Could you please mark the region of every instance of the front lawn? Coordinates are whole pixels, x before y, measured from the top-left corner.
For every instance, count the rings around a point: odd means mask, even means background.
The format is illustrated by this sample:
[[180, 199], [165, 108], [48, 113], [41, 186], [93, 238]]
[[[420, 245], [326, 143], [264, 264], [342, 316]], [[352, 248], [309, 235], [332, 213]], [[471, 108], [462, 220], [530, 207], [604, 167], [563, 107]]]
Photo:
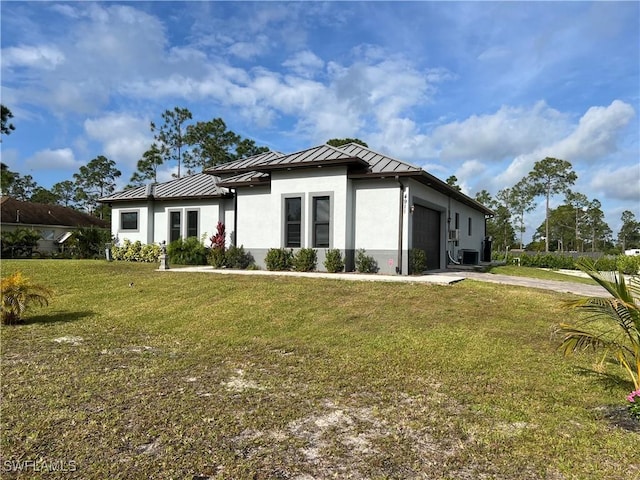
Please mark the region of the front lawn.
[[50, 307], [30, 310], [26, 325], [2, 328], [1, 469], [8, 478], [34, 478], [33, 466], [66, 468], [61, 478], [104, 479], [191, 479], [354, 478], [505, 479], [639, 478], [640, 424], [628, 421], [623, 398], [633, 389], [618, 366], [610, 365], [605, 375], [594, 372], [595, 354], [563, 359], [551, 334], [554, 324], [575, 314], [563, 309], [562, 302], [572, 296], [466, 280], [451, 286], [363, 282], [283, 277], [226, 276], [203, 273], [156, 272], [155, 265], [94, 261], [3, 261], [2, 276], [18, 271], [55, 291]]

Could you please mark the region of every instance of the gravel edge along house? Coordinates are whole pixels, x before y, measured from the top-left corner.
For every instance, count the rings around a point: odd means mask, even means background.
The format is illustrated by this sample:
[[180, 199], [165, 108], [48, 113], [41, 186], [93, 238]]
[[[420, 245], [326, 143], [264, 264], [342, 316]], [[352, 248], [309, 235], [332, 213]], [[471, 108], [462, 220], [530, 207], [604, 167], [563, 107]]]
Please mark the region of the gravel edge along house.
[[420, 168], [379, 153], [355, 143], [338, 147], [322, 145], [286, 155], [273, 151], [212, 167], [199, 174], [117, 192], [99, 201], [112, 205], [112, 233], [119, 242], [125, 239], [147, 243], [170, 242], [180, 237], [208, 237], [215, 233], [218, 220], [225, 224], [228, 244], [240, 246], [252, 254], [258, 266], [265, 268], [264, 259], [269, 248], [315, 248], [318, 254], [318, 268], [322, 269], [326, 249], [339, 249], [346, 258], [347, 271], [353, 270], [355, 253], [361, 248], [377, 261], [380, 274], [409, 274], [409, 252], [416, 247], [426, 252], [427, 270], [443, 269], [451, 262], [476, 265], [485, 256], [485, 219], [493, 215], [491, 210]]

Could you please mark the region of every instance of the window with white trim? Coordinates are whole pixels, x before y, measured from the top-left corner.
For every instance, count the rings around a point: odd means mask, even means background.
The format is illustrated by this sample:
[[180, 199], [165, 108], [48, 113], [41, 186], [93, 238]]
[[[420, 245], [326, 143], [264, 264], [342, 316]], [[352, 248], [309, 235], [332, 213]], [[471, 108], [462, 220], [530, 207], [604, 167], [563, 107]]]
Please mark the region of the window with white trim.
[[330, 219], [331, 213], [329, 196], [318, 196], [313, 198], [312, 209], [312, 243], [315, 248], [330, 248]]
[[127, 231], [138, 231], [138, 211], [121, 211], [120, 214], [120, 230]]
[[285, 241], [285, 247], [293, 248], [297, 248], [301, 247], [302, 235], [302, 197], [291, 197], [284, 199], [285, 207], [285, 233], [284, 237]]

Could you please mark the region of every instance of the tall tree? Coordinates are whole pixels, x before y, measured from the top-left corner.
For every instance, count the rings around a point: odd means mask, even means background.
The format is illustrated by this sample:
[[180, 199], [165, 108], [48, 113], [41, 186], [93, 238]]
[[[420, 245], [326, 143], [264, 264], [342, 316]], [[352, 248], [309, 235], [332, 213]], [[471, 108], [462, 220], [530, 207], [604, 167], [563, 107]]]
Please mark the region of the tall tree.
[[587, 227], [591, 235], [591, 251], [594, 252], [598, 249], [598, 243], [599, 241], [602, 245], [610, 239], [612, 232], [604, 218], [604, 214], [601, 208], [601, 204], [599, 200], [595, 199], [589, 203], [585, 217]]
[[[90, 212], [94, 212], [97, 205], [97, 200], [111, 193], [115, 190], [115, 179], [119, 177], [121, 173], [116, 167], [115, 162], [101, 155], [91, 160], [86, 166], [81, 166], [78, 173], [73, 175], [78, 190], [78, 194], [77, 198], [84, 203]], [[100, 209], [99, 218], [104, 218], [105, 205], [101, 205]]]
[[0, 191], [2, 195], [9, 194], [11, 186], [19, 176], [19, 174], [10, 170], [8, 166], [4, 163], [0, 163]]
[[269, 148], [265, 146], [257, 146], [253, 140], [246, 138], [237, 142], [235, 149], [235, 154], [233, 159], [236, 160], [249, 157], [263, 153], [268, 152]]
[[73, 205], [77, 196], [77, 187], [75, 183], [69, 180], [64, 180], [66, 181], [59, 182], [53, 185], [51, 189], [52, 193], [58, 198], [58, 203], [63, 206], [68, 207]]
[[163, 123], [159, 128], [152, 121], [150, 127], [155, 139], [158, 143], [164, 161], [177, 161], [177, 177], [180, 178], [181, 174], [181, 166], [183, 158], [183, 151], [185, 144], [185, 125], [186, 121], [192, 119], [192, 114], [187, 108], [174, 107], [174, 110], [166, 110], [162, 115]]
[[38, 184], [32, 179], [34, 178], [30, 175], [21, 176], [17, 173], [14, 180], [11, 184], [8, 190], [8, 194], [13, 197], [19, 200], [24, 201], [29, 201], [34, 192], [38, 188]]
[[620, 231], [618, 233], [618, 242], [621, 246], [622, 252], [629, 248], [636, 248], [640, 247], [640, 222], [636, 221], [635, 216], [632, 211], [626, 210], [622, 212], [621, 218], [622, 224]]
[[332, 146], [337, 147], [351, 143], [355, 143], [363, 146], [368, 148], [368, 145], [363, 141], [357, 138], [334, 138], [327, 141], [326, 144]]
[[33, 192], [30, 198], [30, 201], [36, 203], [49, 204], [56, 205], [59, 203], [59, 199], [52, 191], [48, 190], [43, 187], [37, 187]]
[[133, 173], [130, 182], [130, 186], [138, 186], [143, 185], [149, 180], [156, 184], [157, 180], [157, 173], [158, 167], [162, 165], [163, 161], [162, 153], [157, 144], [153, 143], [149, 149], [145, 152], [142, 157], [137, 163], [137, 171]]
[[523, 239], [525, 228], [524, 218], [526, 213], [530, 213], [535, 207], [533, 190], [525, 178], [518, 182], [511, 190], [508, 200], [507, 208], [511, 209], [514, 229], [519, 232], [520, 248], [524, 248]]
[[14, 129], [15, 131], [15, 127], [11, 122], [10, 124], [10, 119], [14, 117], [10, 109], [4, 105], [0, 105], [0, 115], [1, 119], [0, 130], [0, 143], [1, 141], [1, 135], [9, 135]]
[[536, 196], [544, 195], [546, 199], [545, 222], [545, 251], [549, 252], [549, 217], [550, 209], [549, 205], [551, 196], [569, 191], [570, 186], [574, 184], [578, 176], [573, 172], [571, 163], [567, 161], [550, 157], [547, 157], [535, 163], [533, 168], [527, 178], [533, 194]]
[[486, 220], [486, 233], [493, 238], [492, 250], [507, 252], [509, 247], [515, 242], [515, 232], [511, 223], [511, 211], [505, 205], [497, 200], [492, 198], [488, 191], [484, 190], [476, 194], [476, 200], [480, 203], [492, 209], [496, 215], [492, 218]]
[[574, 251], [584, 250], [579, 248], [579, 244], [581, 240], [583, 246], [584, 242], [581, 237], [581, 226], [586, 212], [589, 205], [589, 201], [586, 195], [577, 192], [569, 191], [566, 196], [566, 203], [572, 207], [575, 211], [575, 236]]
[[186, 143], [193, 146], [192, 150], [184, 157], [184, 162], [190, 173], [201, 171], [205, 168], [233, 160], [233, 151], [236, 144], [240, 141], [240, 137], [233, 132], [227, 129], [225, 122], [220, 118], [215, 118], [210, 121], [204, 122], [200, 121], [193, 125], [189, 125], [186, 130], [185, 139]]
[[451, 175], [446, 179], [446, 183], [457, 190], [457, 191], [461, 191], [462, 190], [460, 186], [457, 184], [458, 180], [458, 179], [455, 175]]

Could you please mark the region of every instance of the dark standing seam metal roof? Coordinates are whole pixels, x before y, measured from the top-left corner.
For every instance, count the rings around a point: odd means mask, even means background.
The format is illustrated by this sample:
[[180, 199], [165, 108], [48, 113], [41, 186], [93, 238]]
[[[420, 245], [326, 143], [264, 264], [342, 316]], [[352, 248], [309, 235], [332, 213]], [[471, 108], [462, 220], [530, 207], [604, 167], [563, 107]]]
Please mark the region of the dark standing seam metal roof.
[[256, 165], [284, 156], [281, 152], [270, 151], [250, 157], [214, 166], [204, 170], [205, 173], [214, 174], [221, 172], [231, 173], [230, 172], [236, 173], [252, 171]]
[[411, 176], [427, 186], [436, 190], [488, 215], [495, 215], [493, 211], [434, 176], [416, 166], [403, 162], [373, 151], [356, 143], [351, 143], [338, 147], [348, 153], [364, 159], [370, 164], [370, 170], [367, 172], [355, 172], [350, 175], [351, 178], [365, 178], [375, 176], [379, 177], [396, 175], [401, 176]]
[[157, 200], [186, 199], [194, 199], [223, 197], [229, 194], [226, 189], [221, 188], [218, 184], [219, 178], [213, 175], [202, 173], [184, 177], [162, 183], [148, 185], [117, 192], [109, 196], [98, 199], [103, 203], [143, 200], [150, 198]]
[[344, 165], [353, 165], [362, 168], [368, 166], [367, 162], [362, 159], [344, 152], [334, 147], [327, 145], [321, 145], [287, 155], [281, 155], [258, 162], [252, 162], [251, 166], [244, 166], [235, 161], [231, 164], [225, 164], [219, 165], [208, 170], [208, 172], [223, 173], [240, 173], [244, 171], [257, 171], [266, 172], [274, 170], [284, 170], [294, 168], [305, 168], [319, 166]]
[[29, 225], [43, 225], [71, 227], [89, 227], [108, 228], [111, 224], [94, 216], [68, 207], [63, 206], [20, 201], [11, 197], [6, 196], [2, 196], [0, 203], [1, 207], [0, 216], [2, 224]]
[[369, 169], [370, 173], [377, 174], [387, 173], [392, 174], [420, 173], [422, 169], [413, 165], [395, 159], [373, 151], [356, 143], [350, 143], [336, 148], [338, 148], [350, 155], [358, 157], [366, 161], [369, 165]]
[[270, 180], [270, 174], [263, 172], [249, 171], [251, 172], [245, 172], [234, 176], [226, 177], [220, 180], [218, 186], [232, 188], [243, 186], [268, 185]]

